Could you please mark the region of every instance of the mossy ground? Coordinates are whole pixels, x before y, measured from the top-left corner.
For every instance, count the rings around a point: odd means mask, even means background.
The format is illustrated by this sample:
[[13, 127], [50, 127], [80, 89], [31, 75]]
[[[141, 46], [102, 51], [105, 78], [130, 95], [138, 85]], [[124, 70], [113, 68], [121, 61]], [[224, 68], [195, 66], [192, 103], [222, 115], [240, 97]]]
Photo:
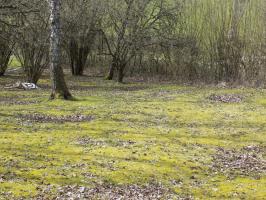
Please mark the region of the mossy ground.
[[[4, 84], [15, 82], [15, 78], [10, 76], [0, 79], [0, 196], [9, 191], [15, 197], [30, 198], [38, 194], [39, 189], [51, 184], [60, 186], [69, 185], [82, 185], [92, 187], [97, 184], [133, 184], [144, 185], [148, 183], [161, 183], [173, 191], [183, 196], [191, 196], [197, 199], [266, 199], [266, 174], [262, 174], [258, 179], [251, 176], [239, 176], [231, 178], [224, 174], [215, 172], [211, 169], [213, 158], [218, 147], [229, 149], [240, 149], [248, 145], [265, 146], [266, 142], [266, 91], [254, 89], [222, 89], [207, 87], [192, 87], [178, 86], [174, 84], [159, 84], [137, 83], [118, 84], [98, 78], [87, 77], [75, 78], [67, 78], [72, 90], [72, 94], [78, 99], [74, 101], [49, 101], [49, 80], [44, 78], [40, 82], [40, 90], [33, 91], [7, 90], [3, 88]], [[22, 120], [18, 116], [22, 114], [35, 114], [33, 113], [61, 116], [80, 114], [94, 116], [92, 121], [77, 123], [40, 123]], [[240, 94], [246, 96], [242, 103], [227, 103], [211, 102], [207, 97], [213, 94]]]

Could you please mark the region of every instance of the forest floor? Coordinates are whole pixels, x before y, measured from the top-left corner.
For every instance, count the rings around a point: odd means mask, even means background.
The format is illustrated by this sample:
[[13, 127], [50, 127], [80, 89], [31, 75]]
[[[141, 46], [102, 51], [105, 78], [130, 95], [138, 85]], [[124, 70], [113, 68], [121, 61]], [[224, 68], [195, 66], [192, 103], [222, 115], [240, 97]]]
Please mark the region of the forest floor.
[[10, 90], [3, 88], [7, 84], [16, 82], [17, 77], [7, 76], [0, 79], [0, 199], [133, 199], [137, 200], [148, 199], [266, 199], [266, 90], [261, 89], [178, 86], [174, 84], [133, 83], [121, 84], [91, 77], [67, 78], [72, 92], [77, 99], [73, 101], [48, 101], [50, 91], [48, 78], [42, 79], [39, 85], [41, 89], [32, 91], [25, 91], [16, 89]]

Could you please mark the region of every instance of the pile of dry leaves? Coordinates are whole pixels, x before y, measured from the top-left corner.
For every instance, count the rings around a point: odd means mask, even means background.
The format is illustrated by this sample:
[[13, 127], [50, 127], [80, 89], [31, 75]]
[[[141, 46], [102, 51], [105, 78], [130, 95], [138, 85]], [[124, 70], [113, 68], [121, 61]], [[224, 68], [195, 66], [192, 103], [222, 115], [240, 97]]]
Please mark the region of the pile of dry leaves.
[[35, 113], [37, 114], [31, 114], [21, 115], [23, 114], [18, 115], [18, 118], [24, 120], [33, 122], [48, 123], [57, 123], [74, 122], [83, 122], [92, 121], [94, 118], [92, 116], [86, 115], [77, 114], [73, 115], [61, 116], [55, 116], [49, 115], [39, 114]]
[[[141, 187], [137, 185], [121, 186], [120, 187], [116, 186], [102, 186], [102, 185], [94, 188], [90, 188], [79, 186], [66, 186], [58, 188], [57, 196], [52, 199], [61, 200], [70, 200], [68, 199], [75, 200], [83, 199], [114, 200], [169, 200], [173, 199], [178, 200], [189, 200], [193, 198], [189, 197], [179, 197], [171, 192], [167, 189], [162, 186], [158, 185], [148, 185], [144, 187]], [[47, 189], [42, 191], [42, 193], [36, 198], [39, 200], [45, 198], [47, 193], [49, 193], [51, 189]]]
[[209, 96], [208, 99], [212, 101], [226, 103], [241, 103], [244, 99], [244, 97], [240, 95], [233, 94], [229, 94], [219, 95], [213, 94]]
[[112, 141], [101, 139], [92, 138], [87, 136], [83, 136], [83, 137], [78, 137], [75, 143], [76, 145], [85, 146], [91, 145], [94, 146], [101, 146], [101, 147], [109, 145], [110, 146], [121, 146], [126, 147], [131, 146], [137, 143], [135, 142], [130, 140], [126, 141], [120, 140], [112, 140]]
[[263, 156], [266, 154], [266, 147], [251, 146], [247, 146], [239, 150], [231, 149], [233, 150], [227, 150], [223, 148], [219, 148], [218, 147], [217, 152], [213, 157], [213, 161], [212, 168], [214, 171], [223, 173], [223, 174], [232, 176], [233, 175], [242, 175], [246, 176], [259, 177], [264, 174], [265, 176], [266, 172], [266, 161]]

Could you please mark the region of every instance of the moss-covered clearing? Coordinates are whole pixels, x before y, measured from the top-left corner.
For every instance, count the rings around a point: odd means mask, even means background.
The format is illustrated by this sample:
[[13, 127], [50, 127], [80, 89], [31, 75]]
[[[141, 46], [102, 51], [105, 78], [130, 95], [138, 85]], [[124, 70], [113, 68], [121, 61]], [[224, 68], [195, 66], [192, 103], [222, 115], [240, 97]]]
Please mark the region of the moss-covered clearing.
[[[75, 97], [78, 101], [48, 101], [49, 93], [49, 80], [44, 79], [40, 81], [41, 90], [33, 91], [6, 90], [2, 87], [8, 83], [16, 81], [14, 77], [0, 78], [0, 198], [5, 199], [8, 191], [14, 197], [26, 199], [36, 196], [40, 189], [44, 188], [49, 184], [57, 186], [72, 185], [80, 185], [92, 187], [98, 184], [107, 184], [124, 185], [133, 184], [144, 185], [148, 183], [161, 183], [180, 196], [191, 196], [197, 199], [264, 199], [266, 195], [266, 173], [257, 176], [241, 175], [229, 177], [229, 175], [212, 169], [212, 162], [218, 148], [240, 150], [247, 146], [257, 146], [262, 147], [266, 145], [266, 91], [253, 89], [221, 89], [206, 87], [202, 88], [177, 86], [173, 84], [157, 84], [137, 83], [119, 84], [89, 77], [75, 78], [68, 78]], [[66, 116], [79, 114], [93, 116], [93, 121], [59, 123], [45, 122], [38, 123], [20, 118], [20, 115], [37, 114], [41, 115]], [[246, 98], [240, 103], [225, 103], [213, 102], [207, 98], [212, 94], [240, 94]], [[262, 159], [266, 159], [266, 153], [262, 152]]]

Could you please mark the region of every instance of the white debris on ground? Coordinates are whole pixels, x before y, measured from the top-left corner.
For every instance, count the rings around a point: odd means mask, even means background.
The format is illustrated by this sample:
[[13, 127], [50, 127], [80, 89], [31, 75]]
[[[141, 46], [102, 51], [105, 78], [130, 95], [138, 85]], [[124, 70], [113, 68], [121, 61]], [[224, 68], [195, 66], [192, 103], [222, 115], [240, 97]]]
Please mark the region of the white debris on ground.
[[17, 82], [14, 84], [10, 84], [5, 86], [5, 89], [19, 89], [30, 90], [39, 89], [39, 88], [36, 84], [32, 83], [22, 82]]

